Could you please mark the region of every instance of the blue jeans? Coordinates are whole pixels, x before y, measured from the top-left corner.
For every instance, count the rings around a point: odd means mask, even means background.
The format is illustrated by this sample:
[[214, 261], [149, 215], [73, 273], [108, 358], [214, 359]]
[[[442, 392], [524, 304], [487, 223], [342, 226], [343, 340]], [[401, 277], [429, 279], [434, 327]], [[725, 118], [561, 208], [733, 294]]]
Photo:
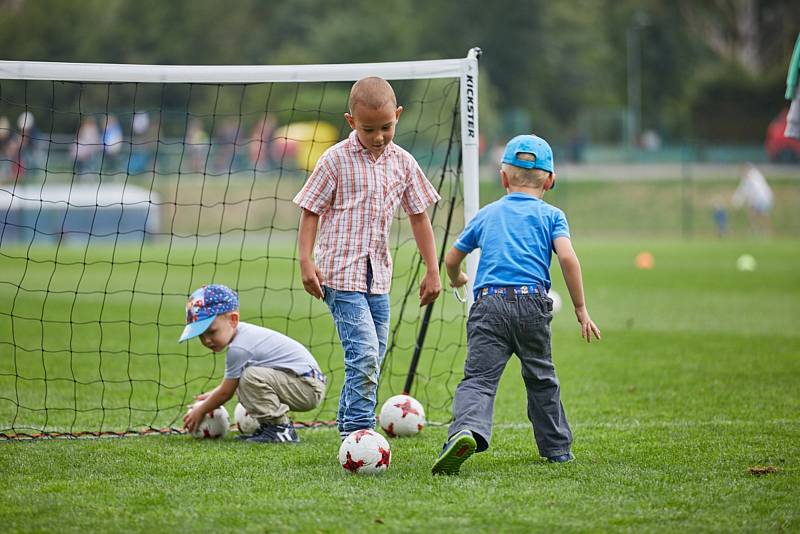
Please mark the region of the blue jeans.
[[337, 417], [337, 425], [340, 433], [346, 434], [361, 429], [374, 429], [376, 422], [375, 412], [380, 369], [385, 355], [388, 338], [390, 315], [390, 300], [388, 294], [374, 295], [360, 292], [335, 290], [324, 286], [325, 301], [331, 311], [344, 352], [345, 378], [340, 396]]

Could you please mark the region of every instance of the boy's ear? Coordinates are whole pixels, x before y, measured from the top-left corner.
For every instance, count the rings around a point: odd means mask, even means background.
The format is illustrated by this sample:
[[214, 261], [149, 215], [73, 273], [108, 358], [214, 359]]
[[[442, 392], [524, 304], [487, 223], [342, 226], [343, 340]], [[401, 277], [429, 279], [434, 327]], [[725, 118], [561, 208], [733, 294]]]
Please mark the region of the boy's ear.
[[544, 191], [548, 191], [554, 188], [556, 176], [555, 173], [550, 173], [550, 174], [544, 185]]
[[345, 112], [344, 116], [347, 122], [352, 129], [356, 129], [353, 116], [349, 113]]
[[232, 327], [236, 328], [238, 325], [240, 316], [239, 311], [232, 311], [229, 316]]
[[399, 118], [404, 109], [402, 106], [398, 106], [396, 109], [396, 120], [399, 120]]
[[510, 185], [509, 179], [507, 174], [502, 168], [500, 171], [501, 180], [501, 184], [504, 189], [509, 189]]

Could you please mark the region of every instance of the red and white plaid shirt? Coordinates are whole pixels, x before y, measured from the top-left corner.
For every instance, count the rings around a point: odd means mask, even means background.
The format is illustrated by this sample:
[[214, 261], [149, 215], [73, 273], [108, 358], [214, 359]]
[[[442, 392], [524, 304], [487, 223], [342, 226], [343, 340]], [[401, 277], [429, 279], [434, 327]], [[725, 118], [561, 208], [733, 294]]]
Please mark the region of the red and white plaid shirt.
[[316, 263], [323, 277], [322, 284], [337, 290], [367, 292], [367, 262], [369, 258], [373, 271], [373, 279], [370, 293], [384, 294], [390, 291], [392, 272], [392, 261], [388, 246], [392, 218], [399, 203], [409, 215], [421, 213], [440, 198], [412, 155], [392, 142], [388, 144], [377, 160], [361, 145], [354, 130], [348, 138], [333, 146], [324, 153], [302, 189], [293, 200], [298, 206], [320, 215], [319, 234], [315, 251]]

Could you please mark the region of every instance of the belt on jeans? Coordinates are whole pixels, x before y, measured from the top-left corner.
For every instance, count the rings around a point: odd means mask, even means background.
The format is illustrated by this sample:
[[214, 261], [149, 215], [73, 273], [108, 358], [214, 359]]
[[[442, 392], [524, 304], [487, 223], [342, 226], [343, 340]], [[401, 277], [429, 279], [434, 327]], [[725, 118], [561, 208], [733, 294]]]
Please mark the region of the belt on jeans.
[[520, 295], [526, 295], [540, 292], [540, 286], [534, 285], [525, 285], [521, 286], [517, 286], [499, 287], [491, 286], [480, 288], [477, 293], [477, 300], [485, 296], [496, 294], [503, 295], [511, 294]]
[[305, 377], [314, 378], [326, 384], [326, 377], [319, 369], [312, 368], [311, 370], [305, 373], [298, 375], [301, 377]]

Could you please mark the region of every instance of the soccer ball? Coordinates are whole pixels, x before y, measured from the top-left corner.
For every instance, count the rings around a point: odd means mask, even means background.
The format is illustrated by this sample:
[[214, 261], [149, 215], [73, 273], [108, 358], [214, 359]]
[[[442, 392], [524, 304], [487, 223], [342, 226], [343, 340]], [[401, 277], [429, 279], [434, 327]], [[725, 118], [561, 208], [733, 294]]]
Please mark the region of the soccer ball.
[[389, 445], [385, 438], [374, 430], [364, 429], [352, 433], [343, 441], [339, 450], [339, 462], [345, 470], [355, 474], [380, 474], [387, 470], [391, 461], [391, 453]]
[[255, 433], [260, 427], [260, 423], [248, 413], [244, 406], [240, 403], [237, 403], [234, 414], [236, 424], [241, 434], [249, 435]]
[[397, 395], [388, 399], [382, 406], [379, 416], [380, 426], [388, 436], [393, 437], [413, 436], [422, 430], [425, 425], [425, 416], [423, 406], [415, 399], [407, 395]]
[[548, 293], [548, 295], [553, 302], [553, 308], [552, 313], [557, 314], [561, 310], [562, 306], [562, 298], [555, 290], [551, 289]]
[[218, 438], [222, 437], [227, 433], [229, 425], [229, 415], [224, 406], [220, 406], [210, 413], [206, 414], [200, 423], [191, 434], [196, 438]]
[[756, 270], [757, 266], [756, 259], [752, 255], [748, 254], [744, 254], [739, 257], [736, 262], [737, 270], [745, 272], [751, 272]]

